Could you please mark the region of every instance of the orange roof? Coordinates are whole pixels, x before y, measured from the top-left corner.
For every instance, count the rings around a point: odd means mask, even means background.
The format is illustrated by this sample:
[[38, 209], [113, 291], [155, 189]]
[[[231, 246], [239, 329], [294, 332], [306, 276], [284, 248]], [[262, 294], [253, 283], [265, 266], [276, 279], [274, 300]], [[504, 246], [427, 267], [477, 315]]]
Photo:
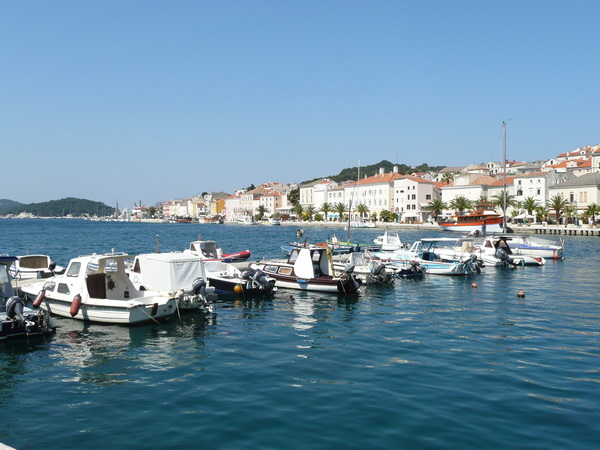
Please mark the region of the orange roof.
[[349, 184], [345, 186], [357, 185], [374, 184], [391, 183], [396, 179], [402, 178], [402, 175], [393, 172], [391, 173], [377, 174], [367, 178], [359, 180], [358, 182], [349, 183]]
[[469, 184], [472, 185], [491, 185], [495, 182], [495, 178], [491, 176], [480, 176], [473, 182]]
[[[504, 177], [499, 178], [501, 179], [496, 180], [488, 186], [502, 186], [505, 184], [504, 179]], [[506, 176], [506, 183], [507, 185], [514, 184], [514, 176]]]
[[403, 178], [405, 178], [418, 183], [427, 183], [431, 184], [432, 182], [428, 180], [424, 179], [420, 177], [412, 176], [407, 176]]

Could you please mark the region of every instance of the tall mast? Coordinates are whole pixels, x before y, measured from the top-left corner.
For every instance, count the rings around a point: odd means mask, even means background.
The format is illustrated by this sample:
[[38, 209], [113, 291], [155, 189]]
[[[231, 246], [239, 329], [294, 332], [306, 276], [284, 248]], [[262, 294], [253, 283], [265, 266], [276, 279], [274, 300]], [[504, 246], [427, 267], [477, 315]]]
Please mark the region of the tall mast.
[[507, 160], [506, 151], [507, 147], [506, 128], [506, 122], [503, 122], [503, 144], [504, 149], [503, 154], [504, 163], [503, 190], [503, 231], [506, 232], [506, 219], [507, 197], [507, 185], [506, 180]]

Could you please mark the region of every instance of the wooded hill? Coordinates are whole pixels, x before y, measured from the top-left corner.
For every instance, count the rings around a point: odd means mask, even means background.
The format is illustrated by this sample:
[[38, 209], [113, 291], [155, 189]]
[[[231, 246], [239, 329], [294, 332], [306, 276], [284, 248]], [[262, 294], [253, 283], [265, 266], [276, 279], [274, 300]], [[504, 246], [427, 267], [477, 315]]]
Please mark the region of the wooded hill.
[[0, 210], [1, 215], [12, 214], [16, 215], [23, 212], [42, 217], [64, 217], [69, 215], [77, 217], [84, 216], [108, 216], [114, 214], [115, 208], [107, 206], [106, 204], [89, 200], [76, 198], [66, 198], [58, 200], [54, 200], [40, 203], [22, 204], [8, 200], [4, 200], [0, 201], [0, 206], [5, 202], [11, 202], [15, 204], [11, 207], [7, 207]]

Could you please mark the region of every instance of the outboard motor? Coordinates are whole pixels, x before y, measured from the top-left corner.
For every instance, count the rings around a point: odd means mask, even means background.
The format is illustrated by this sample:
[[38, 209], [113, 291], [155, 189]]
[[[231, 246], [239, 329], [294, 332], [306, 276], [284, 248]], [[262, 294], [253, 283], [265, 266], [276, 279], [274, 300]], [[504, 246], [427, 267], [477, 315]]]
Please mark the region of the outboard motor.
[[8, 318], [12, 320], [17, 320], [21, 323], [24, 323], [25, 321], [23, 314], [23, 308], [24, 308], [22, 299], [16, 296], [11, 296], [6, 303], [6, 313]]
[[193, 281], [192, 286], [192, 293], [195, 295], [199, 295], [205, 298], [206, 282], [202, 277], [198, 277]]
[[56, 268], [56, 264], [57, 266], [56, 262], [52, 261], [50, 262], [52, 263], [50, 263], [48, 268], [51, 273], [52, 273], [53, 275]]
[[[267, 276], [264, 272], [260, 270], [256, 270], [253, 277], [253, 280], [263, 288], [268, 288], [270, 284], [274, 284], [274, 280], [269, 280]], [[273, 283], [270, 282], [272, 281]]]

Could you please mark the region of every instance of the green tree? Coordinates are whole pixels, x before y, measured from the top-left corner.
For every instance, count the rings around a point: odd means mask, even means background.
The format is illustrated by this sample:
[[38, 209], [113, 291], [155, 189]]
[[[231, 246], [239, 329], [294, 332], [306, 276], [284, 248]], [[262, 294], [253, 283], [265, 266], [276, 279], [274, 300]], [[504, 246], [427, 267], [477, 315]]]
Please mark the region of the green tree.
[[369, 212], [369, 208], [363, 203], [360, 203], [357, 207], [357, 212], [359, 213], [359, 217], [362, 218], [365, 216], [367, 216]]
[[332, 210], [332, 205], [329, 203], [326, 202], [321, 205], [320, 211], [324, 213], [325, 215], [325, 221], [329, 220], [328, 219], [328, 212]]
[[307, 206], [304, 211], [304, 215], [308, 220], [309, 222], [313, 222], [312, 221], [314, 214], [315, 216], [316, 210], [312, 205]]
[[149, 217], [153, 218], [155, 216], [156, 212], [157, 211], [155, 206], [151, 206], [149, 207], [148, 208], [148, 213]]
[[536, 220], [539, 221], [547, 221], [548, 216], [549, 212], [547, 207], [543, 206], [538, 206], [535, 208]]
[[338, 220], [340, 223], [343, 219], [343, 217], [346, 212], [346, 206], [342, 203], [340, 202], [335, 205], [334, 209], [338, 214], [339, 215]]
[[590, 203], [592, 204], [589, 204], [585, 211], [586, 215], [592, 219], [592, 223], [596, 222], [595, 221], [595, 217], [599, 212], [600, 214], [600, 207], [599, 207], [594, 203]]
[[567, 223], [573, 223], [574, 216], [575, 218], [577, 214], [577, 210], [575, 206], [571, 204], [569, 204], [564, 207], [564, 214], [567, 219]]
[[567, 199], [559, 195], [555, 195], [549, 199], [547, 207], [555, 212], [556, 223], [559, 224], [561, 218], [560, 213], [570, 204]]
[[263, 219], [267, 211], [264, 205], [259, 205], [257, 209], [256, 221], [257, 220], [259, 221]]
[[443, 199], [439, 198], [438, 198], [429, 203], [425, 208], [426, 210], [431, 211], [432, 214], [435, 218], [437, 223], [438, 218], [447, 207], [446, 203], [441, 200]]
[[526, 210], [528, 215], [532, 215], [537, 206], [539, 206], [538, 201], [534, 198], [530, 196], [524, 199], [521, 205]]
[[304, 211], [304, 210], [303, 206], [299, 203], [296, 203], [292, 208], [292, 212], [295, 213], [298, 218], [298, 219], [302, 219]]
[[514, 196], [505, 191], [503, 191], [493, 196], [491, 200], [492, 205], [499, 207], [502, 211], [503, 215], [506, 215], [506, 211], [509, 207], [513, 207], [518, 206]]
[[299, 203], [299, 199], [300, 193], [299, 188], [293, 188], [295, 189], [291, 189], [288, 195], [288, 199], [290, 203], [290, 204], [295, 205]]
[[464, 212], [469, 211], [473, 208], [472, 201], [468, 199], [464, 196], [459, 196], [452, 200], [449, 205], [452, 209], [456, 210], [460, 214], [464, 214]]

